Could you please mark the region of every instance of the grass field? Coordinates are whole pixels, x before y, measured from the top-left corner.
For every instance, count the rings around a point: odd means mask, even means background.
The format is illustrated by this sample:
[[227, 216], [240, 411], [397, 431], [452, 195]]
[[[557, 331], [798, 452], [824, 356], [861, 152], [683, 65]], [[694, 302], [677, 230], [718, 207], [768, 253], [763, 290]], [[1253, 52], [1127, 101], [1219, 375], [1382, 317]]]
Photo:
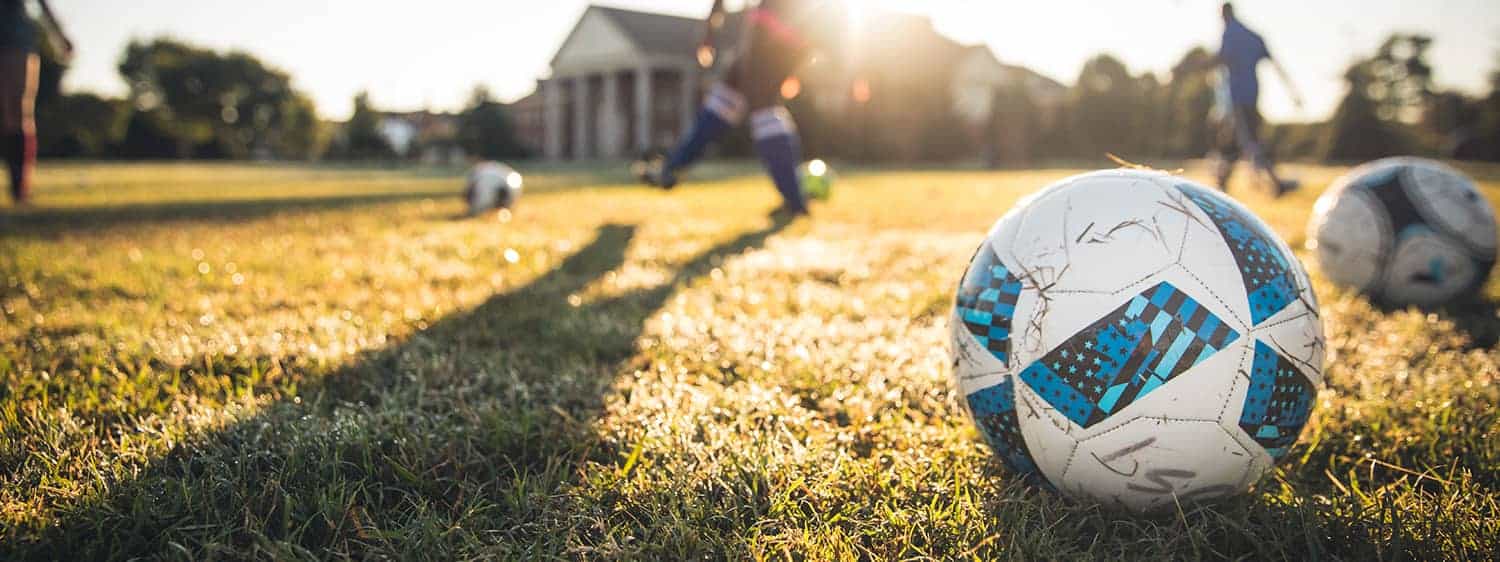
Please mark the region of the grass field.
[[[775, 194], [753, 168], [727, 165], [706, 170], [695, 184], [668, 195], [633, 187], [611, 169], [528, 169], [528, 194], [513, 216], [463, 220], [456, 172], [212, 165], [48, 165], [41, 171], [38, 207], [0, 215], [0, 560], [320, 558], [685, 559], [1494, 559], [1500, 551], [1500, 280], [1492, 280], [1480, 301], [1439, 311], [1385, 310], [1318, 280], [1329, 344], [1328, 386], [1290, 459], [1247, 497], [1147, 518], [1122, 515], [1025, 487], [1009, 478], [962, 415], [948, 380], [945, 321], [958, 277], [987, 227], [1022, 195], [1074, 171], [846, 171], [834, 199], [813, 220], [782, 224], [766, 218]], [[1235, 190], [1297, 248], [1312, 200], [1340, 169], [1302, 168], [1311, 188], [1280, 202]], [[1500, 199], [1500, 168], [1474, 169], [1492, 201]]]

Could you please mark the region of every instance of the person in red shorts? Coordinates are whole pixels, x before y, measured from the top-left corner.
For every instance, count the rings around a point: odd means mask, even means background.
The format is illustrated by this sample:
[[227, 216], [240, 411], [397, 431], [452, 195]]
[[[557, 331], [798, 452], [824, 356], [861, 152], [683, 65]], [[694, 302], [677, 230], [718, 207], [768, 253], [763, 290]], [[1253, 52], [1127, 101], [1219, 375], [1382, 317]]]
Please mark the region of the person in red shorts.
[[[0, 128], [0, 150], [8, 166], [12, 202], [18, 205], [29, 203], [31, 172], [35, 162], [36, 148], [34, 109], [40, 63], [37, 53], [38, 28], [28, 13], [26, 0], [0, 0]], [[49, 36], [59, 54], [65, 59], [71, 56], [72, 45], [62, 32], [46, 0], [35, 0], [41, 16], [52, 32]]]

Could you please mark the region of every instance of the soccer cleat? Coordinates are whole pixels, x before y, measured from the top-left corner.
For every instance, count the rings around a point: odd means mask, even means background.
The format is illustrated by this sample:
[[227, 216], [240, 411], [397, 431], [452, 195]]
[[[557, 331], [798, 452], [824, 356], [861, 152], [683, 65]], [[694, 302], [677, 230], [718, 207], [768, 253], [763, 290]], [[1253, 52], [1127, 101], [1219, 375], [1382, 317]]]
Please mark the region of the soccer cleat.
[[1278, 198], [1295, 191], [1299, 189], [1302, 186], [1298, 180], [1281, 180], [1276, 185], [1277, 193], [1274, 195]]
[[810, 216], [810, 211], [804, 207], [796, 207], [784, 204], [768, 213], [768, 216], [774, 220], [785, 220], [790, 221], [802, 217]]
[[663, 159], [658, 158], [647, 160], [640, 160], [632, 165], [632, 171], [639, 181], [645, 184], [667, 190], [673, 189], [679, 183], [676, 175], [667, 170]]

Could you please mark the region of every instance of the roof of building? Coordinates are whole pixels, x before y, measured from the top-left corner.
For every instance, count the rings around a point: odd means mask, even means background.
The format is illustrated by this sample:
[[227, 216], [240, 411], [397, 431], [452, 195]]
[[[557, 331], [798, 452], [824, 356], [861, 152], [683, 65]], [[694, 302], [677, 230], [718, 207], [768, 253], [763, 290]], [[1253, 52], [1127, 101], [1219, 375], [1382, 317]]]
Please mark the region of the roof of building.
[[[624, 36], [644, 54], [677, 57], [693, 57], [704, 32], [704, 23], [701, 19], [590, 4], [579, 21], [580, 25], [590, 12], [599, 14], [616, 26]], [[723, 27], [714, 41], [718, 48], [723, 49], [729, 46], [738, 38], [743, 13], [736, 11], [727, 14]], [[554, 63], [579, 30], [576, 24], [552, 59]]]
[[678, 55], [690, 51], [701, 37], [703, 23], [698, 19], [594, 5], [589, 8], [598, 11], [612, 20], [644, 53]]
[[[862, 64], [876, 64], [890, 69], [897, 67], [911, 69], [901, 65], [892, 65], [891, 61], [953, 61], [981, 49], [999, 71], [1011, 75], [1012, 79], [1022, 79], [1028, 87], [1044, 94], [1065, 91], [1067, 86], [1024, 67], [999, 63], [988, 47], [981, 45], [964, 45], [936, 31], [930, 19], [923, 16], [894, 12], [878, 13], [866, 23], [869, 32], [866, 36], [852, 39], [854, 47], [865, 55], [860, 58]], [[691, 56], [704, 31], [704, 22], [700, 19], [591, 4], [584, 14], [595, 12], [611, 21], [642, 53], [650, 55]], [[716, 41], [721, 49], [728, 47], [738, 37], [743, 18], [743, 12], [730, 12], [727, 16], [724, 26]], [[947, 68], [943, 63], [926, 66], [934, 71]], [[732, 57], [723, 57], [719, 63], [727, 64]], [[571, 33], [563, 43], [565, 47], [572, 38]], [[839, 41], [852, 41], [846, 36]]]

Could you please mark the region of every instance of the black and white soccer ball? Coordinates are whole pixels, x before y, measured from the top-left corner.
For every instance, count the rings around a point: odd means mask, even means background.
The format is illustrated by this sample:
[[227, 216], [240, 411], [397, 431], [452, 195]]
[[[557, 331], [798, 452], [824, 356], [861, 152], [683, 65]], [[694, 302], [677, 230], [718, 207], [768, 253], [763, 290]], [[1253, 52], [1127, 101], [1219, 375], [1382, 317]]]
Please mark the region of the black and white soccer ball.
[[474, 165], [467, 173], [465, 194], [471, 217], [498, 208], [509, 208], [517, 202], [521, 195], [523, 187], [523, 177], [510, 166], [494, 161], [484, 161]]
[[1088, 173], [1053, 184], [1000, 219], [980, 246], [960, 284], [951, 323], [953, 374], [964, 403], [993, 452], [1014, 472], [1070, 495], [1141, 511], [1243, 492], [1257, 482], [1295, 443], [1314, 406], [1322, 377], [1325, 335], [1305, 271], [1284, 242], [1250, 211], [1217, 191], [1168, 174], [1133, 170]]
[[1389, 305], [1439, 306], [1482, 287], [1496, 261], [1496, 222], [1494, 209], [1465, 175], [1443, 164], [1419, 158], [1391, 158], [1363, 165], [1338, 180], [1317, 202], [1308, 229], [1308, 248], [1313, 251], [1325, 276], [1338, 284], [1358, 289]]

